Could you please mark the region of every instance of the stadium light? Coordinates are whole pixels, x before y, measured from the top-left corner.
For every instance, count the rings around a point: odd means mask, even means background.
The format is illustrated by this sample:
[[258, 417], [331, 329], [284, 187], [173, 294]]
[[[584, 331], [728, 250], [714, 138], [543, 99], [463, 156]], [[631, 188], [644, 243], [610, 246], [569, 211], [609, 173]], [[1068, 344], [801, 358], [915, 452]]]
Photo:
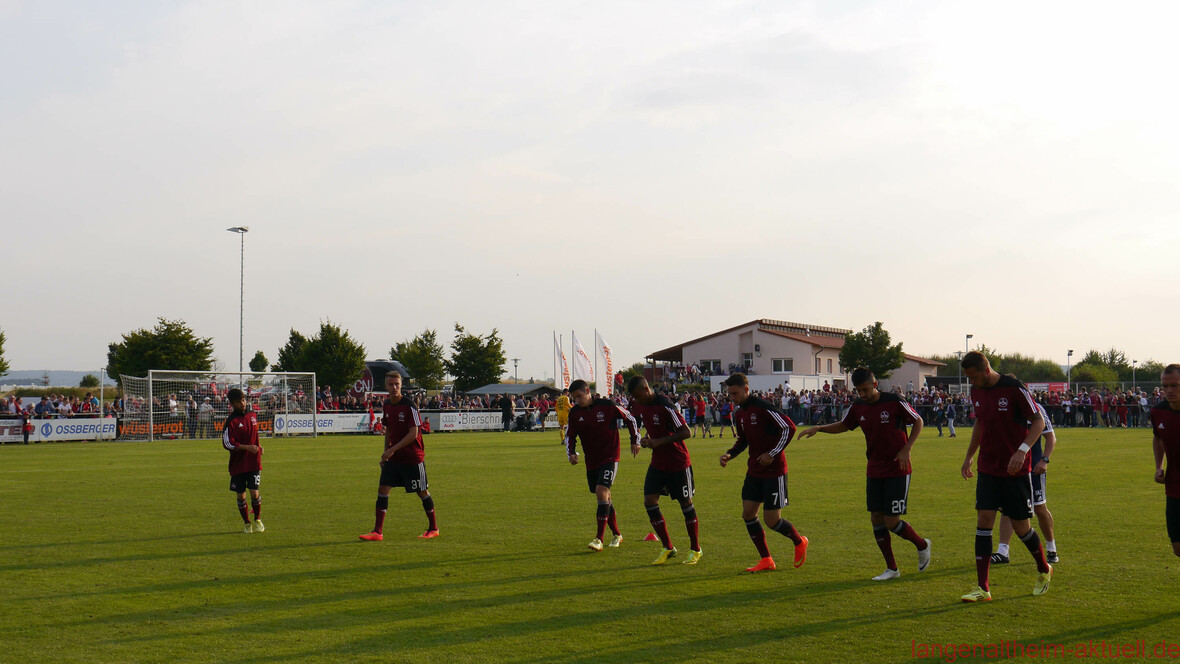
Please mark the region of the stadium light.
[[245, 235], [249, 230], [249, 226], [237, 226], [226, 229], [226, 230], [240, 235], [241, 243], [240, 276], [240, 316], [239, 351], [239, 376], [244, 370], [244, 261], [244, 239]]
[[519, 385], [519, 378], [517, 369], [519, 358], [512, 358], [514, 366], [514, 382]]
[[1136, 378], [1136, 374], [1137, 360], [1132, 360], [1133, 372], [1133, 389], [1137, 388]]
[[1072, 390], [1071, 381], [1071, 372], [1072, 366], [1071, 359], [1074, 352], [1072, 349], [1068, 349], [1067, 354], [1067, 392]]

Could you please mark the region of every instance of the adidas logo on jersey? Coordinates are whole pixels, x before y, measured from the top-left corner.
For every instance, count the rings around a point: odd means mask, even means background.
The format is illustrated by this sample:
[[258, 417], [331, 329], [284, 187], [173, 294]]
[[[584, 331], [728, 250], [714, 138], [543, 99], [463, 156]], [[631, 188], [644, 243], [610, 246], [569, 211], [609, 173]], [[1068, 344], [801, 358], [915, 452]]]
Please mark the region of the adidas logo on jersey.
[[1157, 428], [1160, 429], [1165, 429], [1164, 423], [1162, 421], [1158, 426]]
[[866, 419], [864, 416], [861, 416], [859, 420], [863, 422], [867, 420]]

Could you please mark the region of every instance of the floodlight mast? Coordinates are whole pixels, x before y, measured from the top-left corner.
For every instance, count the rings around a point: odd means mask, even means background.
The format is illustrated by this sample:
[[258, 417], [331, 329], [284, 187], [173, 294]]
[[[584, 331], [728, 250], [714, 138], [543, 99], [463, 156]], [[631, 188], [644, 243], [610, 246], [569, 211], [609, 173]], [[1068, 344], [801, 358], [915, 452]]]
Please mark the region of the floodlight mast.
[[236, 233], [240, 235], [241, 242], [240, 257], [240, 317], [239, 340], [239, 376], [244, 370], [244, 241], [245, 235], [249, 230], [249, 226], [237, 226], [226, 229], [227, 231]]

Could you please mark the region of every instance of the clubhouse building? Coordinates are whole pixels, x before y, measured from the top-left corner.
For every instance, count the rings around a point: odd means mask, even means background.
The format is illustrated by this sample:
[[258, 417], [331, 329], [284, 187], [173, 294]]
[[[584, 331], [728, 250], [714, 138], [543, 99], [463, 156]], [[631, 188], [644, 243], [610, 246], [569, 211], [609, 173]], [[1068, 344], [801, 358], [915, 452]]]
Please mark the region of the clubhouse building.
[[[850, 386], [850, 368], [840, 368], [838, 357], [846, 336], [852, 330], [769, 319], [758, 319], [651, 353], [646, 358], [653, 367], [674, 370], [696, 366], [709, 378], [712, 390], [717, 390], [727, 375], [735, 371], [746, 372], [754, 389], [774, 389], [780, 386], [797, 390], [820, 390], [825, 382], [837, 389]], [[894, 371], [890, 379], [880, 381], [883, 390], [898, 386], [904, 390], [912, 384], [914, 390], [925, 386], [927, 378], [935, 376], [942, 363], [906, 353], [904, 366]]]

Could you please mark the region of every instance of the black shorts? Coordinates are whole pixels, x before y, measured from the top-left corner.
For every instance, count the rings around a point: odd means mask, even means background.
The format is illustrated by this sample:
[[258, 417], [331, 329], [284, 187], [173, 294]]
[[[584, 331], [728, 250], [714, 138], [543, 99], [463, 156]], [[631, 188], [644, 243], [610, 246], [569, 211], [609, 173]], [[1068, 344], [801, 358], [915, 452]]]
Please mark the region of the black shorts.
[[247, 490], [258, 490], [260, 483], [260, 471], [256, 471], [231, 475], [230, 490], [236, 493], [241, 493]]
[[728, 426], [732, 425], [732, 419], [730, 416], [726, 415], [721, 417], [721, 423], [724, 425]]
[[1032, 514], [1032, 482], [1030, 473], [1007, 477], [1001, 477], [981, 473], [977, 475], [976, 510], [998, 510], [1013, 520], [1028, 520]]
[[1044, 474], [1031, 474], [1032, 490], [1032, 503], [1034, 506], [1047, 504], [1046, 489], [1047, 473]]
[[866, 477], [866, 504], [868, 512], [876, 512], [891, 516], [897, 516], [906, 514], [909, 488], [911, 475], [898, 476], [900, 477], [882, 478]]
[[414, 493], [428, 490], [428, 482], [424, 463], [412, 464], [404, 464], [387, 461], [382, 466], [379, 486], [403, 487], [406, 493]]
[[764, 510], [777, 510], [781, 509], [789, 504], [787, 489], [787, 475], [771, 478], [763, 478], [753, 477], [747, 474], [743, 485], [741, 494], [743, 501], [763, 503]]
[[644, 495], [667, 495], [677, 500], [691, 499], [695, 492], [693, 473], [691, 466], [681, 471], [670, 472], [657, 469], [649, 466], [644, 483]]
[[1168, 534], [1171, 542], [1175, 543], [1180, 542], [1180, 498], [1166, 497], [1166, 518]]
[[602, 486], [608, 488], [612, 487], [615, 478], [617, 473], [618, 461], [603, 464], [594, 468], [587, 468], [587, 479], [590, 492], [595, 494], [597, 486]]

